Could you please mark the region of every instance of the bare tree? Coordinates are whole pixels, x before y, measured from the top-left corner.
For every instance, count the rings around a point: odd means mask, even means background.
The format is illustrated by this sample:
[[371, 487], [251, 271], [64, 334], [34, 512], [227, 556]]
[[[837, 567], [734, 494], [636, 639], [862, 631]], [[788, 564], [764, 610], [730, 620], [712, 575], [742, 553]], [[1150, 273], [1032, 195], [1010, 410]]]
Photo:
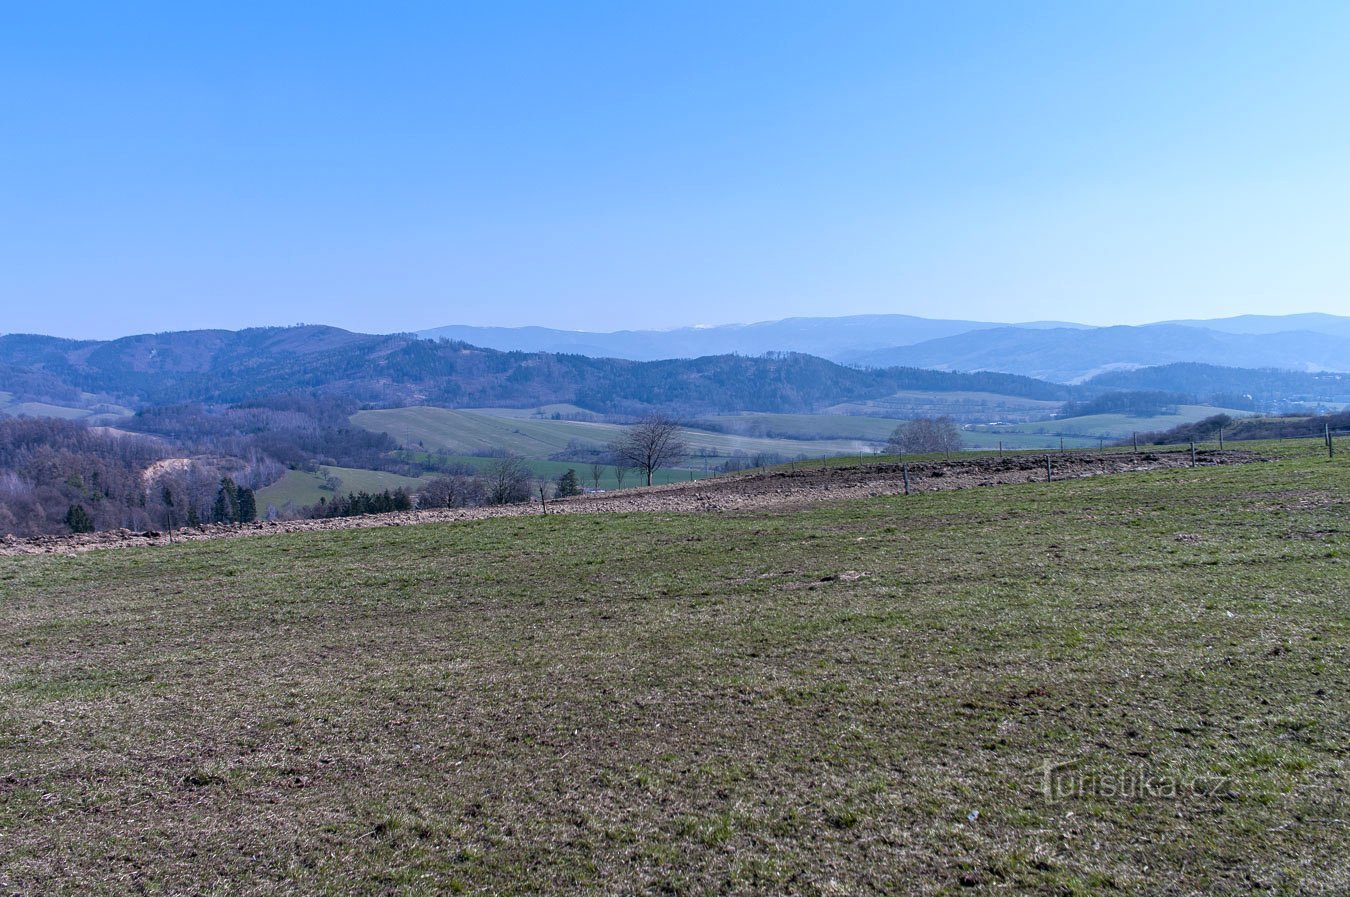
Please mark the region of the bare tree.
[[959, 428], [951, 417], [943, 416], [935, 418], [920, 418], [904, 422], [896, 427], [888, 441], [888, 451], [895, 453], [930, 453], [958, 451], [964, 446]]
[[477, 476], [455, 475], [432, 479], [417, 493], [417, 505], [423, 508], [469, 506], [481, 504], [483, 500], [483, 483]]
[[505, 455], [491, 460], [484, 468], [484, 473], [487, 483], [487, 498], [489, 503], [498, 505], [526, 501], [530, 498], [531, 472], [524, 459], [515, 455]]
[[681, 429], [679, 423], [672, 418], [660, 415], [650, 415], [631, 426], [620, 439], [611, 445], [610, 449], [619, 464], [633, 467], [645, 472], [648, 486], [652, 485], [654, 470], [678, 463], [688, 455], [688, 445], [680, 438]]
[[594, 490], [599, 492], [600, 483], [605, 470], [605, 465], [601, 462], [597, 461], [590, 464], [590, 473]]
[[626, 473], [626, 468], [620, 464], [614, 464], [614, 472], [618, 489], [622, 489], [623, 483]]

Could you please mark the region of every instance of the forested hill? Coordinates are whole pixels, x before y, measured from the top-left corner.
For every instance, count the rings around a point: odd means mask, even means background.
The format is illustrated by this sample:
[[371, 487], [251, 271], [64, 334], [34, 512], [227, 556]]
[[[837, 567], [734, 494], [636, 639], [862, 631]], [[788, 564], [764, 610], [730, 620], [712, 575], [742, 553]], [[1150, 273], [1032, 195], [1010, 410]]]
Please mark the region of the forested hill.
[[776, 354], [754, 357], [731, 355], [647, 362], [547, 353], [503, 352], [450, 341], [430, 341], [410, 335], [365, 335], [319, 325], [230, 331], [193, 331], [136, 336], [105, 342], [24, 335], [0, 336], [0, 389], [34, 400], [64, 400], [83, 392], [134, 405], [182, 402], [233, 403], [302, 390], [382, 405], [422, 403], [464, 407], [498, 405], [525, 407], [556, 402], [573, 403], [599, 412], [636, 413], [655, 408], [684, 414], [723, 410], [808, 411], [834, 403], [879, 398], [902, 390], [977, 391], [1048, 400], [1074, 398], [1074, 388], [1000, 373], [949, 373], [907, 368], [862, 371], [808, 355]]

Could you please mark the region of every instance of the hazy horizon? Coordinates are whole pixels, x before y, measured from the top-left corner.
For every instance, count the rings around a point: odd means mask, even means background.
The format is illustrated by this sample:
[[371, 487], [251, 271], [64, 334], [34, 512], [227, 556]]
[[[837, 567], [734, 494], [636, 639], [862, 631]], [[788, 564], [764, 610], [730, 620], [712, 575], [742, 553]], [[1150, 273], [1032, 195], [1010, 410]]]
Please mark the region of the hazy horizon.
[[[642, 328], [621, 326], [610, 329], [590, 329], [548, 326], [540, 324], [504, 325], [451, 322], [424, 328], [394, 328], [371, 330], [347, 327], [327, 321], [301, 321], [286, 323], [243, 324], [239, 326], [164, 328], [111, 333], [107, 335], [88, 336], [46, 331], [0, 330], [0, 335], [36, 335], [83, 341], [107, 341], [151, 333], [181, 332], [193, 330], [223, 330], [234, 331], [275, 327], [330, 326], [354, 332], [376, 335], [425, 332], [443, 327], [458, 326], [510, 329], [536, 328], [581, 333], [607, 334], [627, 331], [644, 332], [667, 332], [728, 327], [751, 327], [789, 319], [825, 320], [904, 313], [877, 312], [852, 315], [802, 315], [750, 321], [731, 321], [717, 324], [693, 323], [662, 327]], [[1175, 318], [1166, 320], [1140, 322], [1132, 324], [1111, 323], [1103, 324], [1086, 324], [1080, 321], [1056, 321], [1038, 320], [1011, 321], [979, 320], [978, 323], [1005, 326], [1045, 325], [1049, 324], [1091, 328], [1123, 326], [1143, 326], [1168, 323], [1190, 323], [1196, 319]], [[1312, 314], [1326, 314], [1336, 317], [1350, 317], [1333, 313], [1292, 311], [1274, 317], [1302, 316]], [[916, 316], [931, 320], [978, 320], [964, 318], [930, 318], [926, 316]], [[1220, 320], [1224, 318], [1249, 316], [1245, 314], [1201, 320]], [[1267, 317], [1259, 313], [1251, 313], [1258, 317]]]
[[1285, 10], [1254, 3], [1120, 6], [850, 3], [832, 6], [751, 2], [640, 9], [606, 2], [572, 10], [522, 2], [482, 8], [418, 2], [392, 10], [278, 8], [249, 2], [215, 10], [152, 2], [129, 11], [84, 2], [11, 9], [0, 42], [0, 194], [6, 214], [0, 217], [0, 331], [94, 338], [173, 330], [323, 323], [369, 333], [420, 330], [451, 324], [605, 331], [862, 314], [897, 314], [1003, 322], [1066, 320], [1097, 326], [1253, 314], [1350, 312], [1350, 263], [1340, 243], [1350, 224], [1350, 184], [1342, 175], [1350, 123], [1335, 114], [1349, 82], [1350, 7], [1320, 1]]

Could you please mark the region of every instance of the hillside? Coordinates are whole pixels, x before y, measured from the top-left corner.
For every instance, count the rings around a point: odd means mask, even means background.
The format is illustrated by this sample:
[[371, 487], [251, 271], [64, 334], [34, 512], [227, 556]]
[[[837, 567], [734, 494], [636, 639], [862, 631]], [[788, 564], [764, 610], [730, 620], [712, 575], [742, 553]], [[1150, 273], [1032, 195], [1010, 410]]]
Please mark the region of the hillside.
[[986, 428], [992, 432], [1003, 434], [1059, 434], [1118, 439], [1195, 422], [1217, 414], [1225, 414], [1232, 417], [1242, 417], [1250, 412], [1211, 406], [1181, 405], [1174, 412], [1147, 416], [1139, 416], [1124, 414], [1094, 414]]
[[1009, 327], [982, 330], [891, 349], [861, 352], [845, 356], [845, 361], [874, 366], [902, 365], [943, 370], [982, 370], [1012, 373], [1063, 383], [1079, 382], [1109, 370], [1191, 362], [1247, 368], [1277, 368], [1301, 371], [1350, 371], [1350, 337], [1315, 332], [1235, 333], [1168, 324], [1137, 327], [1105, 327], [1086, 330], [1059, 328], [1036, 330]]
[[1310, 373], [1270, 369], [1245, 369], [1228, 366], [1191, 363], [1177, 363], [1155, 367], [1102, 373], [1087, 382], [1088, 388], [1099, 390], [1157, 390], [1180, 393], [1213, 400], [1218, 404], [1249, 402], [1255, 410], [1274, 410], [1285, 404], [1350, 404], [1350, 373]]
[[227, 880], [235, 890], [262, 893], [866, 892], [1165, 893], [1343, 893], [1350, 840], [1335, 820], [1342, 800], [1347, 592], [1344, 466], [1295, 456], [1283, 461], [831, 502], [780, 513], [554, 515], [307, 533], [58, 556], [0, 557], [0, 657], [7, 737], [1, 739], [6, 891], [47, 894], [202, 893]]
[[134, 405], [182, 402], [237, 403], [283, 393], [310, 391], [377, 405], [437, 404], [450, 407], [533, 406], [566, 402], [601, 412], [636, 414], [655, 407], [689, 414], [720, 410], [802, 412], [837, 403], [882, 397], [904, 389], [993, 392], [1047, 401], [1066, 401], [1073, 393], [1063, 386], [1002, 374], [954, 374], [915, 370], [858, 370], [807, 355], [785, 354], [757, 357], [727, 355], [645, 362], [542, 353], [501, 352], [458, 343], [429, 341], [406, 335], [376, 336], [350, 333], [334, 328], [305, 326], [237, 331], [197, 331], [140, 336], [100, 343], [15, 335], [0, 337], [0, 388], [24, 400], [45, 400], [44, 391], [82, 392]]
[[[1117, 389], [1159, 389], [1186, 394], [1193, 402], [1229, 404], [1245, 396], [1255, 410], [1280, 410], [1286, 403], [1339, 395], [1350, 402], [1350, 388], [1335, 375], [1161, 362], [1213, 356], [1229, 366], [1240, 361], [1242, 341], [1269, 341], [1288, 350], [1255, 358], [1265, 364], [1299, 367], [1350, 367], [1349, 342], [1328, 334], [1230, 334], [1169, 325], [1149, 328], [997, 328], [950, 337], [859, 359], [869, 365], [910, 364], [906, 367], [851, 367], [806, 354], [721, 355], [642, 362], [543, 352], [508, 352], [404, 335], [366, 335], [320, 326], [153, 334], [100, 343], [20, 335], [0, 336], [0, 391], [10, 405], [64, 416], [184, 402], [219, 404], [249, 402], [281, 394], [308, 392], [380, 407], [428, 404], [454, 408], [571, 405], [593, 412], [631, 416], [658, 409], [686, 416], [742, 412], [813, 413], [825, 410], [897, 418], [933, 413], [950, 414], [967, 423], [1047, 417], [1062, 403]], [[963, 373], [929, 368], [1030, 370], [1054, 380], [1081, 379], [1106, 367], [1163, 364], [1138, 371], [1104, 371], [1078, 387], [989, 370]], [[1305, 336], [1322, 346], [1308, 351]]]
[[[528, 420], [489, 413], [431, 407], [414, 407], [360, 411], [351, 418], [354, 424], [370, 431], [386, 433], [399, 442], [428, 450], [464, 454], [502, 449], [530, 458], [545, 458], [573, 447], [604, 447], [619, 438], [624, 431], [623, 425], [562, 420]], [[860, 439], [847, 437], [818, 440], [752, 437], [689, 429], [681, 435], [696, 456], [703, 454], [722, 459], [737, 451], [749, 454], [781, 454], [790, 458], [802, 453], [811, 456], [847, 454], [861, 449]]]

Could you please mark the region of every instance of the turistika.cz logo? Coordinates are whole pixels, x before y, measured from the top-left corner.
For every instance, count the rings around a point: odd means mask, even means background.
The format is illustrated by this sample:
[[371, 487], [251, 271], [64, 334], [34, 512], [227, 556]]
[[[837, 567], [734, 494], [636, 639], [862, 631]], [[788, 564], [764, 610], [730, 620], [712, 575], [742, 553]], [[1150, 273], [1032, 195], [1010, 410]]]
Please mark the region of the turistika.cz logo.
[[1089, 797], [1100, 798], [1172, 800], [1217, 797], [1230, 792], [1230, 782], [1226, 777], [1214, 775], [1180, 776], [1149, 769], [1099, 769], [1087, 771], [1080, 768], [1081, 760], [1055, 762], [1046, 760], [1039, 767], [1039, 788], [1045, 800], [1052, 802], [1068, 799]]

